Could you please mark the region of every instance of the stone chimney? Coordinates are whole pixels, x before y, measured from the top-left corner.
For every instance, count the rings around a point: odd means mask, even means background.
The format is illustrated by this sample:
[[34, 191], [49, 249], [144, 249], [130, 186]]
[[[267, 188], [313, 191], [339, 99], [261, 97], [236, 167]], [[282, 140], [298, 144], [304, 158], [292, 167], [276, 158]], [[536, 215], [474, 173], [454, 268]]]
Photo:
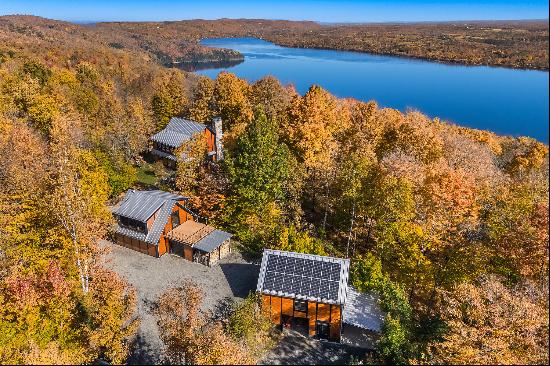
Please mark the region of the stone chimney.
[[222, 119], [219, 117], [214, 117], [212, 120], [212, 130], [214, 131], [215, 135], [216, 162], [217, 161], [219, 161], [223, 160], [223, 146], [222, 142], [223, 140]]

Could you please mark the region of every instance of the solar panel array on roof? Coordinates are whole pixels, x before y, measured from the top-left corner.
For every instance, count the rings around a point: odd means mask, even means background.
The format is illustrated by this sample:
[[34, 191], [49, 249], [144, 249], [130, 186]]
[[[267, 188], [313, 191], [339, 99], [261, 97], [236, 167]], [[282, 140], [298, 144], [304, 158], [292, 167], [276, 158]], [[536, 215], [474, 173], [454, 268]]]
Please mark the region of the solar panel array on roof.
[[296, 253], [265, 250], [258, 285], [258, 290], [263, 292], [332, 303], [343, 303], [346, 291], [349, 264], [349, 260]]

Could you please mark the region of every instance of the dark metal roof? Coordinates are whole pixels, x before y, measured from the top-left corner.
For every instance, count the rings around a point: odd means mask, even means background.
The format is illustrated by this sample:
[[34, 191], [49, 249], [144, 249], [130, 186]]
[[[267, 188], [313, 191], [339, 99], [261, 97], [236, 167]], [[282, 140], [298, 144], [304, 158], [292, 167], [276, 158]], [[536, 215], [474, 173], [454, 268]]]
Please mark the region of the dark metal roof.
[[332, 304], [345, 304], [349, 271], [349, 259], [344, 259], [331, 257], [281, 251], [264, 249], [257, 288], [258, 292], [268, 294]]
[[116, 232], [120, 234], [152, 244], [158, 244], [160, 237], [175, 204], [179, 201], [187, 200], [187, 198], [182, 196], [159, 190], [149, 191], [143, 191], [129, 190], [118, 208], [112, 212], [116, 215], [122, 216], [145, 222], [158, 210], [155, 220], [146, 234], [117, 225]]
[[164, 152], [156, 149], [151, 149], [151, 152], [156, 155], [162, 158], [165, 158], [170, 160], [177, 161], [177, 159], [175, 155], [167, 153]]
[[177, 117], [173, 117], [165, 128], [151, 137], [151, 140], [176, 148], [182, 145], [186, 141], [191, 139], [194, 134], [204, 131], [207, 127], [205, 124]]
[[168, 221], [169, 217], [176, 202], [177, 201], [172, 200], [165, 202], [159, 211], [155, 220], [147, 234], [146, 242], [153, 244], [158, 244], [159, 240], [164, 228]]
[[115, 232], [131, 238], [136, 239], [141, 241], [145, 241], [147, 236], [146, 234], [138, 231], [134, 230], [118, 225], [116, 225], [116, 229]]
[[206, 252], [210, 253], [221, 245], [227, 240], [233, 236], [231, 234], [220, 230], [214, 230], [208, 234], [192, 246], [194, 248]]

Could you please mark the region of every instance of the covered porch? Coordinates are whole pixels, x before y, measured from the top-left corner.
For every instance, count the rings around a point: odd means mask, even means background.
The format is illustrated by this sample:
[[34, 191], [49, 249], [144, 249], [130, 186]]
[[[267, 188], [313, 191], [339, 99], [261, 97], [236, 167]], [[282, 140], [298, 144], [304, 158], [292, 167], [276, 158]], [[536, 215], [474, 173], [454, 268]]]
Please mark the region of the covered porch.
[[228, 233], [198, 222], [189, 220], [178, 226], [165, 235], [169, 243], [169, 253], [180, 256], [190, 261], [200, 263], [209, 266], [211, 266], [231, 252], [230, 240], [232, 235]]

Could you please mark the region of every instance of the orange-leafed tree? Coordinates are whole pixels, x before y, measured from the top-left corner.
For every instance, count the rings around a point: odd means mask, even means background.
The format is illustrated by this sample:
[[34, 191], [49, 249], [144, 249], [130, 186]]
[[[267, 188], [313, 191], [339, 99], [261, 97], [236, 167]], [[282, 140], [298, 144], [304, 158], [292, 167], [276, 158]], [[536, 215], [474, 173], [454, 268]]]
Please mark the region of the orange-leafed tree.
[[200, 364], [217, 364], [221, 365], [236, 364], [250, 364], [255, 361], [241, 342], [234, 341], [224, 330], [222, 324], [218, 321], [211, 321], [209, 313], [204, 313], [201, 309], [203, 298], [202, 290], [193, 283], [188, 282], [183, 287], [170, 289], [161, 296], [158, 303], [157, 313], [161, 336], [166, 345], [167, 355], [171, 363]]

